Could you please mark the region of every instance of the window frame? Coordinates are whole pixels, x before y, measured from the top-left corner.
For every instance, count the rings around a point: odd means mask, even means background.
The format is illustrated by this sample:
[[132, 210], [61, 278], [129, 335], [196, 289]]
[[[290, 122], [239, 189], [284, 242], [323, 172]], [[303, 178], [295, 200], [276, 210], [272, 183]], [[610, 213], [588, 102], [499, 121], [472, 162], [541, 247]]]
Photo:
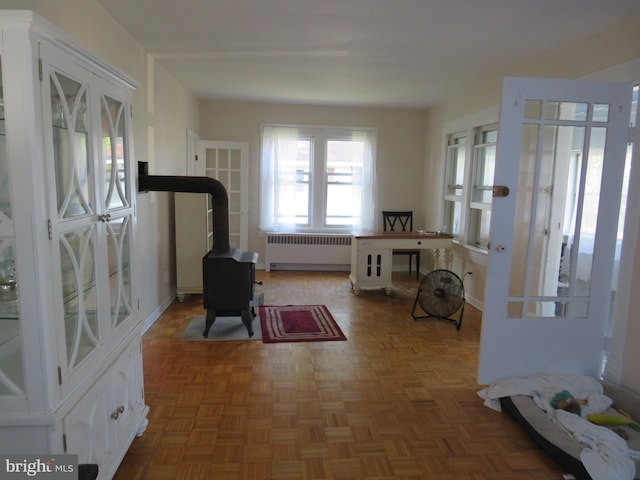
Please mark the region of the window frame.
[[[483, 142], [483, 134], [498, 129], [498, 107], [492, 107], [485, 110], [451, 122], [445, 123], [443, 133], [444, 171], [442, 204], [442, 225], [441, 230], [454, 234], [454, 242], [468, 249], [482, 253], [488, 253], [489, 242], [482, 242], [481, 224], [478, 220], [479, 212], [483, 215], [489, 215], [490, 222], [491, 203], [474, 200], [474, 189], [481, 159], [477, 156], [480, 149], [489, 146], [495, 146], [497, 151], [497, 142]], [[461, 138], [465, 138], [464, 167], [462, 188], [459, 195], [450, 194], [451, 162], [450, 156], [455, 140]], [[456, 204], [459, 205], [459, 227], [454, 230], [452, 211]]]
[[[357, 222], [344, 225], [337, 223], [327, 223], [329, 210], [328, 202], [330, 197], [329, 180], [332, 175], [329, 169], [329, 144], [333, 141], [356, 141], [369, 135], [371, 142], [369, 153], [364, 153], [362, 159], [370, 158], [371, 193], [371, 197], [375, 200], [376, 190], [375, 175], [377, 130], [371, 128], [298, 125], [263, 124], [261, 130], [261, 143], [264, 143], [264, 132], [266, 127], [291, 129], [296, 130], [298, 140], [310, 142], [309, 162], [307, 222], [302, 224], [281, 222], [281, 218], [276, 210], [273, 214], [273, 225], [269, 225], [264, 221], [262, 209], [260, 215], [260, 229], [263, 233], [277, 231], [283, 231], [295, 233], [349, 233], [361, 228], [363, 207], [361, 206], [359, 215], [351, 217]], [[265, 159], [262, 147], [260, 161], [262, 172]], [[358, 175], [352, 175], [350, 185], [356, 185], [353, 181]], [[360, 172], [359, 179], [367, 175]], [[273, 195], [277, 195], [276, 187], [273, 190]], [[366, 170], [367, 166], [363, 166], [360, 170]], [[261, 182], [264, 180], [261, 173]]]

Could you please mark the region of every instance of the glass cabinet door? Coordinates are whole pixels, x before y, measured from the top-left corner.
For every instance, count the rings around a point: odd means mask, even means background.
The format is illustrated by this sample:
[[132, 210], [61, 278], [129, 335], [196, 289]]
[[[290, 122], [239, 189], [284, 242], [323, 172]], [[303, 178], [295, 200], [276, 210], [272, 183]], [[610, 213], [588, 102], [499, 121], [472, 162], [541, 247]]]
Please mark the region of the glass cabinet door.
[[103, 173], [102, 189], [100, 194], [103, 209], [106, 213], [106, 236], [111, 320], [112, 327], [116, 327], [125, 321], [133, 313], [132, 302], [131, 253], [131, 222], [130, 179], [128, 166], [128, 142], [126, 125], [128, 104], [104, 94], [101, 99], [101, 135], [102, 151], [101, 166]]
[[97, 281], [97, 219], [95, 201], [94, 167], [91, 154], [91, 140], [88, 127], [90, 119], [87, 83], [52, 70], [50, 75], [51, 117], [55, 178], [55, 195], [57, 210], [55, 225], [59, 246], [60, 270], [65, 334], [67, 353], [67, 367], [72, 370], [100, 344], [99, 304]]
[[15, 251], [15, 244], [13, 236], [11, 201], [11, 183], [9, 179], [9, 161], [6, 146], [4, 99], [4, 92], [2, 86], [2, 71], [0, 67], [0, 397], [24, 397], [24, 388], [22, 352], [22, 342], [18, 306], [18, 288], [16, 272]]

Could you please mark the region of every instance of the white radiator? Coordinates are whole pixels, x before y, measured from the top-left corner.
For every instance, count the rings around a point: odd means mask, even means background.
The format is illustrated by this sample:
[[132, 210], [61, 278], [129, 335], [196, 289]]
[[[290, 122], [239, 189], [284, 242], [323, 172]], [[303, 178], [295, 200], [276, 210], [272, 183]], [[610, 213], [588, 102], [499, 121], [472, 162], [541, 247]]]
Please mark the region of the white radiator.
[[294, 270], [331, 270], [346, 271], [350, 270], [351, 254], [351, 235], [323, 234], [290, 234], [270, 233], [266, 235], [265, 246], [265, 269], [268, 273], [271, 269]]

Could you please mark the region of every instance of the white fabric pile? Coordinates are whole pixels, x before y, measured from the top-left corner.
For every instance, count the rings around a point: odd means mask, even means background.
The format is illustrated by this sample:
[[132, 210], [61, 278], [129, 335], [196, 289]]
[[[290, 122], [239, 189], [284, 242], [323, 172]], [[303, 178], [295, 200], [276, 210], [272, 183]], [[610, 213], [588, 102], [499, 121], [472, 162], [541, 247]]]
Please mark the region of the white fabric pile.
[[[537, 375], [525, 378], [511, 378], [498, 381], [477, 393], [485, 401], [484, 405], [500, 412], [500, 398], [518, 395], [530, 396], [546, 414], [568, 434], [584, 446], [581, 452], [581, 460], [590, 476], [595, 480], [634, 480], [636, 468], [633, 458], [640, 459], [640, 453], [629, 449], [625, 440], [607, 428], [595, 425], [584, 418], [590, 413], [602, 413], [612, 404], [612, 400], [604, 395], [601, 383], [593, 377], [573, 375]], [[586, 403], [581, 410], [581, 416], [562, 410], [553, 409], [549, 401], [561, 390], [567, 390], [576, 399]]]

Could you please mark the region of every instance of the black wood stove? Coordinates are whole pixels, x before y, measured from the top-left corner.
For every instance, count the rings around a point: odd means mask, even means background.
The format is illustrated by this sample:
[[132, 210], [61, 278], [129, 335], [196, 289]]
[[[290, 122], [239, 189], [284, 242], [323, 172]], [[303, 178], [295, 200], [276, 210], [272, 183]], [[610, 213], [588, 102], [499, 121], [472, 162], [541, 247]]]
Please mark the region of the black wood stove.
[[255, 268], [259, 254], [255, 252], [246, 252], [236, 248], [231, 248], [229, 243], [228, 196], [223, 184], [217, 180], [209, 177], [179, 176], [160, 176], [148, 174], [148, 163], [138, 161], [138, 192], [161, 191], [196, 193], [206, 193], [211, 195], [213, 210], [213, 248], [203, 258], [203, 297], [204, 307], [207, 311], [205, 329], [202, 335], [206, 338], [217, 316], [240, 316], [250, 337], [254, 334], [252, 324], [255, 314], [253, 307], [262, 303], [262, 297], [254, 298]]
[[255, 273], [255, 267], [258, 257], [257, 252], [246, 252], [232, 247], [227, 254], [217, 254], [212, 251], [208, 252], [203, 259], [203, 287], [204, 307], [207, 311], [205, 329], [203, 334], [206, 338], [217, 316], [241, 316], [243, 323], [246, 327], [250, 338], [254, 334], [252, 326], [254, 315], [252, 304], [254, 297]]

